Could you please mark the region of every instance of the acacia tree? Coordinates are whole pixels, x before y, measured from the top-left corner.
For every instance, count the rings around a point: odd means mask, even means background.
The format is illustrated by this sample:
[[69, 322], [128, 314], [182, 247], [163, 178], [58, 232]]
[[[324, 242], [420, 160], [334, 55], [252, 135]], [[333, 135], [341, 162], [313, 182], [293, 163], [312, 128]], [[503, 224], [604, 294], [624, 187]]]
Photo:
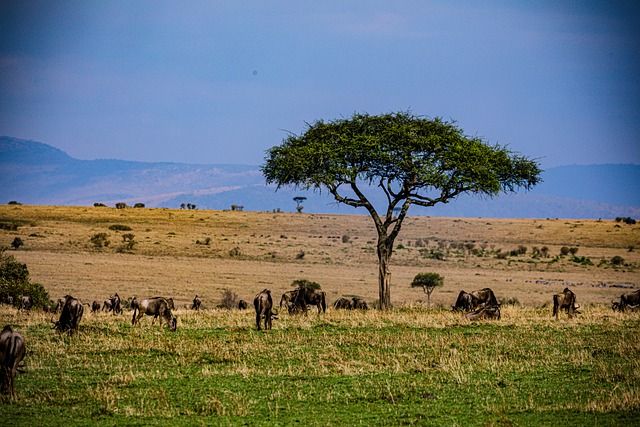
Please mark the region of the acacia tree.
[[[431, 207], [441, 203], [447, 203], [463, 193], [492, 197], [502, 192], [514, 192], [519, 188], [529, 189], [540, 181], [541, 170], [537, 162], [497, 145], [490, 145], [478, 137], [466, 136], [454, 122], [447, 122], [437, 117], [432, 119], [414, 115], [410, 112], [397, 112], [382, 115], [354, 114], [351, 118], [308, 124], [305, 132], [300, 135], [289, 134], [281, 144], [268, 150], [262, 170], [268, 184], [275, 183], [278, 187], [291, 185], [301, 189], [328, 190], [338, 202], [351, 206], [365, 208], [374, 221], [378, 236], [377, 251], [379, 270], [379, 305], [382, 310], [391, 308], [389, 264], [395, 240], [411, 205]], [[384, 196], [387, 207], [378, 212], [368, 191], [377, 188]]]
[[428, 300], [428, 307], [430, 307], [430, 298], [431, 294], [436, 287], [440, 287], [444, 285], [444, 278], [437, 273], [418, 273], [414, 278], [411, 284], [411, 287], [421, 287], [427, 296]]

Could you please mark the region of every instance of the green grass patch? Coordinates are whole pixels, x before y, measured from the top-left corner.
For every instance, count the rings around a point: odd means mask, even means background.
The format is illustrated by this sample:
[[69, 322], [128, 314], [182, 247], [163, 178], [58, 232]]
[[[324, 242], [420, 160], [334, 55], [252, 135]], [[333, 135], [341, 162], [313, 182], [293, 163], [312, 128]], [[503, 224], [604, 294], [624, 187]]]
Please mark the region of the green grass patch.
[[130, 315], [85, 314], [79, 333], [72, 337], [53, 333], [44, 314], [17, 315], [13, 309], [0, 308], [0, 323], [11, 324], [25, 336], [28, 349], [26, 373], [16, 379], [17, 398], [1, 404], [3, 420], [12, 425], [390, 425], [632, 425], [640, 415], [640, 342], [637, 338], [640, 318], [636, 313], [619, 314], [601, 307], [586, 308], [580, 318], [555, 320], [545, 311], [505, 306], [501, 322], [471, 323], [450, 311], [410, 309], [388, 312], [329, 312], [323, 315], [295, 316], [281, 315], [271, 331], [255, 331], [253, 312], [229, 311], [179, 312], [178, 332], [172, 333], [144, 319], [140, 328], [129, 325]]

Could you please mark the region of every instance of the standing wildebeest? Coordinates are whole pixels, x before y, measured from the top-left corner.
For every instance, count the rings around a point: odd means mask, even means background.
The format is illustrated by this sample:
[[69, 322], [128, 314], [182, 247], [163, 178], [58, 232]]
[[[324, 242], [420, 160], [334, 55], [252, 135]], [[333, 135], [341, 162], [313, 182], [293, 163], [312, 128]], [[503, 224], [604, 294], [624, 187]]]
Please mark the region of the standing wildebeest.
[[315, 305], [318, 309], [318, 313], [322, 312], [326, 312], [326, 294], [324, 291], [303, 287], [305, 288], [299, 288], [296, 296], [293, 302], [295, 307], [300, 307], [306, 314], [308, 309], [308, 305]]
[[193, 301], [192, 309], [196, 311], [199, 311], [201, 304], [201, 299], [196, 295]]
[[271, 295], [271, 290], [265, 289], [254, 297], [254, 306], [256, 313], [256, 321], [257, 329], [261, 331], [261, 322], [264, 318], [264, 329], [269, 330], [272, 328], [272, 320], [277, 318], [277, 312], [273, 312], [273, 301]]
[[100, 311], [101, 305], [98, 301], [93, 301], [91, 308], [91, 312], [94, 313], [96, 313]]
[[79, 300], [67, 294], [64, 298], [64, 303], [62, 308], [62, 312], [58, 321], [54, 323], [54, 327], [51, 329], [55, 329], [60, 332], [64, 332], [68, 331], [72, 333], [77, 330], [79, 323], [82, 318], [84, 310], [83, 305]]
[[118, 294], [116, 292], [115, 295], [110, 296], [109, 298], [111, 305], [111, 306], [108, 311], [113, 311], [114, 314], [122, 314], [121, 300]]
[[22, 310], [30, 310], [33, 304], [33, 301], [31, 297], [32, 296], [26, 295], [21, 297], [21, 303], [19, 309]]
[[[132, 325], [140, 324], [139, 322], [141, 317], [145, 314], [153, 317], [152, 324], [153, 325], [158, 317], [163, 317], [166, 321], [168, 327], [170, 331], [175, 332], [177, 328], [177, 319], [173, 316], [167, 299], [160, 297], [154, 297], [156, 298], [146, 299], [137, 304], [134, 310], [132, 320]], [[162, 322], [160, 322], [160, 327], [162, 327]]]
[[353, 297], [352, 300], [353, 305], [353, 309], [366, 310], [368, 310], [369, 309], [367, 303], [362, 299], [357, 297]]
[[465, 314], [465, 317], [472, 321], [480, 320], [485, 319], [495, 319], [500, 320], [501, 316], [499, 306], [495, 305], [496, 306], [485, 306], [481, 307], [474, 312]]
[[620, 296], [617, 301], [615, 300], [612, 301], [612, 309], [615, 311], [619, 311], [624, 312], [627, 308], [634, 309], [640, 305], [640, 289], [632, 292], [626, 293]]
[[0, 394], [14, 396], [14, 379], [20, 363], [23, 359], [25, 355], [25, 345], [23, 336], [19, 332], [14, 332], [10, 326], [5, 326], [0, 335]]
[[477, 308], [486, 306], [488, 307], [499, 306], [496, 298], [493, 292], [490, 288], [485, 288], [469, 293], [461, 290], [454, 306], [452, 306], [453, 311], [469, 311], [474, 310]]
[[106, 299], [103, 303], [102, 311], [106, 311], [109, 312], [114, 308], [110, 299]]
[[335, 301], [333, 305], [334, 309], [341, 309], [352, 310], [353, 308], [353, 301], [349, 299], [345, 298], [342, 297]]
[[296, 290], [288, 291], [282, 294], [281, 300], [279, 306], [281, 310], [284, 303], [290, 312], [290, 305], [294, 302], [297, 296], [299, 289], [294, 289]]
[[244, 300], [240, 300], [238, 304], [238, 309], [242, 310], [246, 310], [248, 307], [248, 303]]
[[567, 288], [565, 288], [562, 293], [557, 294], [553, 295], [553, 314], [558, 320], [558, 312], [563, 309], [567, 312], [569, 318], [573, 317], [573, 313], [580, 314], [580, 312], [576, 309], [580, 306], [575, 304], [576, 300], [576, 296], [572, 291]]

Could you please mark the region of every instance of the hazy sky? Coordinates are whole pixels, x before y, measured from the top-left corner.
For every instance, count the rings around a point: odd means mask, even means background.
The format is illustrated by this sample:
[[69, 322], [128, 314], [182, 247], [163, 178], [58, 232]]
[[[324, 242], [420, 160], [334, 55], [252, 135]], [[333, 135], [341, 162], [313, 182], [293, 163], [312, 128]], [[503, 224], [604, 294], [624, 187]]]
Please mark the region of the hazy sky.
[[262, 164], [265, 150], [282, 142], [288, 131], [301, 133], [307, 122], [351, 116], [355, 112], [382, 113], [410, 109], [414, 114], [456, 120], [466, 133], [480, 136], [540, 160], [545, 168], [563, 164], [640, 163], [640, 8], [635, 1], [418, 1], [268, 1], [108, 1], [0, 0], [0, 134], [48, 143], [80, 159], [110, 158], [131, 160], [209, 163]]

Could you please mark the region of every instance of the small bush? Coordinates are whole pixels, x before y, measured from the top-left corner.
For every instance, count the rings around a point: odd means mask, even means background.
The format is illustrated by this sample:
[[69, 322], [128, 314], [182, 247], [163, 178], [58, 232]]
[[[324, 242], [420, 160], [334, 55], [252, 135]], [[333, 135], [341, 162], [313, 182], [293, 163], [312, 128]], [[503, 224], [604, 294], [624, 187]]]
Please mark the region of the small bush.
[[96, 207], [105, 207], [107, 206], [103, 203], [97, 202], [95, 202], [93, 206]]
[[297, 261], [298, 260], [300, 260], [304, 259], [305, 255], [306, 255], [304, 251], [302, 250], [300, 250], [296, 256]]
[[210, 237], [206, 237], [204, 241], [196, 240], [196, 244], [199, 245], [210, 245], [211, 242], [211, 238]]
[[108, 234], [106, 233], [98, 233], [96, 234], [90, 238], [90, 242], [97, 248], [107, 247], [110, 243]]
[[306, 279], [297, 279], [292, 282], [292, 286], [293, 286], [297, 288], [304, 289], [321, 290], [321, 286], [317, 283]]
[[115, 231], [130, 231], [133, 229], [129, 226], [120, 224], [116, 224], [109, 226], [109, 229]]
[[220, 306], [219, 304], [220, 309], [221, 308], [231, 309], [237, 306], [238, 294], [234, 292], [229, 289], [224, 289], [222, 294]]
[[239, 247], [235, 247], [229, 251], [229, 256], [233, 257], [237, 257], [242, 255], [241, 251]]
[[20, 300], [23, 295], [27, 295], [31, 296], [33, 303], [33, 307], [42, 307], [50, 301], [49, 295], [45, 288], [40, 284], [31, 282], [26, 264], [17, 262], [13, 256], [5, 254], [4, 249], [0, 249], [0, 299], [4, 300], [8, 296], [13, 297], [14, 303], [16, 305], [20, 304]]
[[14, 200], [15, 201], [11, 201], [7, 203], [10, 205], [21, 205], [23, 204], [19, 202]]
[[570, 250], [569, 247], [563, 246], [560, 250], [560, 254], [563, 256], [567, 256], [568, 255]]
[[611, 258], [611, 264], [615, 266], [625, 265], [624, 264], [624, 259], [620, 256], [615, 256]]
[[348, 235], [343, 235], [342, 238], [342, 243], [349, 243], [350, 241], [350, 236]]

